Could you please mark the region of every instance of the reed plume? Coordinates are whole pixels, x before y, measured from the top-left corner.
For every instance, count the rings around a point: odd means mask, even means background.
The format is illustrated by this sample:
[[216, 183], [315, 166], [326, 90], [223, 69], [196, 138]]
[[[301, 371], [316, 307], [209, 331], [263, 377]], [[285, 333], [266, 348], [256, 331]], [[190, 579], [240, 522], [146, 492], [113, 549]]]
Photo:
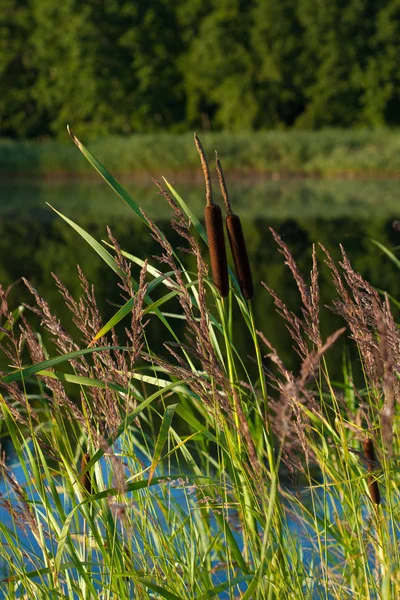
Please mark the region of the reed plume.
[[373, 441], [369, 438], [366, 438], [363, 443], [364, 455], [367, 461], [368, 465], [368, 473], [370, 474], [368, 478], [368, 486], [369, 492], [372, 502], [376, 505], [380, 505], [380, 494], [378, 484], [375, 477], [374, 472], [376, 469], [376, 459]]
[[219, 293], [222, 297], [226, 297], [229, 292], [229, 285], [227, 261], [221, 208], [213, 202], [212, 193], [211, 178], [207, 161], [204, 150], [197, 134], [194, 134], [195, 145], [200, 156], [201, 163], [206, 185], [206, 194], [205, 223], [209, 245], [210, 256], [212, 275], [214, 283]]
[[240, 218], [232, 212], [230, 201], [220, 161], [216, 152], [216, 167], [222, 195], [227, 212], [226, 223], [228, 238], [241, 292], [246, 299], [251, 299], [254, 294], [254, 288], [247, 250]]

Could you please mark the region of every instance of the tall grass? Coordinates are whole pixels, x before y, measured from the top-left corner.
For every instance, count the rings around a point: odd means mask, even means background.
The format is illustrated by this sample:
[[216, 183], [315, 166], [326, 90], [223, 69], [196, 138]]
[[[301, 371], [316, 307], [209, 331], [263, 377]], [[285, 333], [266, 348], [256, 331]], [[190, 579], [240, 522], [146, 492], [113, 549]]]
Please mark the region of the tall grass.
[[[72, 313], [80, 338], [66, 331], [41, 295], [26, 282], [34, 300], [30, 309], [40, 316], [41, 326], [53, 336], [55, 351], [44, 347], [40, 331], [33, 330], [26, 315], [9, 307], [5, 289], [1, 293], [1, 341], [10, 369], [2, 375], [0, 400], [5, 431], [11, 438], [19, 467], [14, 469], [2, 458], [3, 477], [8, 490], [0, 497], [11, 518], [0, 523], [0, 550], [5, 572], [0, 585], [4, 598], [158, 598], [177, 599], [240, 598], [244, 599], [397, 598], [400, 590], [398, 534], [399, 506], [398, 448], [399, 334], [387, 297], [382, 297], [352, 268], [343, 249], [340, 266], [322, 249], [338, 294], [332, 309], [343, 317], [346, 326], [322, 341], [319, 326], [318, 258], [313, 248], [310, 282], [306, 283], [284, 241], [272, 231], [277, 246], [293, 275], [299, 291], [299, 310], [295, 315], [265, 282], [301, 359], [299, 373], [289, 372], [268, 340], [268, 332], [258, 331], [250, 301], [244, 298], [234, 274], [229, 271], [229, 295], [223, 299], [210, 277], [204, 257], [208, 242], [204, 227], [169, 182], [158, 186], [171, 211], [172, 225], [182, 238], [183, 249], [172, 248], [166, 236], [92, 154], [73, 136], [82, 153], [161, 245], [158, 259], [122, 250], [110, 231], [107, 243], [96, 240], [69, 217], [60, 215], [114, 271], [123, 302], [107, 324], [101, 318], [94, 289], [80, 270], [82, 297], [74, 298], [56, 276], [55, 283]], [[354, 363], [345, 355], [342, 381], [332, 381], [329, 375], [329, 348], [345, 336], [358, 353]], [[235, 320], [239, 317], [246, 323], [254, 368], [250, 370], [235, 337]], [[146, 332], [149, 321], [155, 321], [165, 350], [157, 355], [148, 344]], [[185, 319], [187, 335], [180, 340], [174, 323]], [[116, 329], [126, 326], [119, 340]], [[362, 377], [355, 372], [360, 364]]]
[[[237, 173], [255, 175], [260, 174], [271, 177], [296, 175], [305, 176], [313, 175], [327, 177], [365, 177], [398, 176], [400, 164], [400, 133], [396, 130], [326, 130], [317, 131], [267, 131], [233, 133], [228, 132], [202, 133], [202, 139], [205, 149], [210, 152], [217, 148], [224, 160], [224, 166], [228, 174]], [[148, 176], [160, 173], [169, 174], [186, 173], [195, 177], [199, 174], [196, 153], [193, 146], [191, 134], [138, 134], [122, 137], [112, 136], [92, 141], [91, 147], [112, 172], [122, 175]], [[89, 177], [93, 174], [89, 166], [80, 160], [67, 141], [16, 141], [5, 139], [0, 141], [0, 176], [9, 177], [17, 175], [25, 177], [47, 177], [51, 178], [80, 176]]]

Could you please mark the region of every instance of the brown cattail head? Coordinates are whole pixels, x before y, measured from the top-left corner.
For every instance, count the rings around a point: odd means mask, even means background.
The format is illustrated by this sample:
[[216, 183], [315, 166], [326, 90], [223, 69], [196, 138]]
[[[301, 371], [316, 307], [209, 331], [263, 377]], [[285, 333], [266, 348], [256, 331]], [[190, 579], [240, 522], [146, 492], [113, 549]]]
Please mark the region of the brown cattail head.
[[219, 206], [214, 204], [210, 204], [205, 207], [205, 222], [209, 245], [212, 274], [214, 283], [218, 291], [222, 297], [226, 297], [229, 292], [229, 283], [225, 243], [221, 210]]
[[375, 505], [380, 505], [380, 494], [378, 484], [375, 478], [374, 473], [376, 469], [376, 459], [374, 447], [373, 442], [369, 437], [364, 440], [363, 446], [365, 459], [367, 460], [368, 466], [368, 471], [370, 475], [368, 479], [368, 486], [369, 492], [371, 499]]
[[[87, 490], [90, 495], [92, 492], [92, 488], [90, 479], [90, 475], [88, 471], [85, 472], [85, 473], [81, 475], [80, 480], [81, 485]], [[84, 453], [82, 454], [81, 463], [81, 471], [83, 471], [87, 465], [90, 459], [90, 455], [88, 453]]]
[[254, 288], [248, 255], [240, 218], [232, 212], [228, 192], [223, 173], [220, 161], [216, 152], [216, 167], [220, 185], [221, 191], [224, 201], [227, 213], [226, 223], [228, 238], [241, 292], [246, 299], [251, 299], [254, 294]]
[[202, 168], [206, 186], [206, 195], [205, 222], [209, 246], [212, 274], [214, 283], [218, 291], [222, 297], [226, 297], [229, 292], [229, 283], [227, 261], [225, 243], [221, 210], [219, 206], [214, 204], [212, 196], [211, 178], [205, 153], [202, 145], [196, 133], [195, 132], [194, 137], [196, 147], [200, 156]]
[[244, 298], [251, 299], [254, 294], [254, 290], [251, 271], [244, 237], [241, 222], [239, 217], [232, 213], [226, 217], [226, 224], [229, 242], [237, 274], [239, 285]]

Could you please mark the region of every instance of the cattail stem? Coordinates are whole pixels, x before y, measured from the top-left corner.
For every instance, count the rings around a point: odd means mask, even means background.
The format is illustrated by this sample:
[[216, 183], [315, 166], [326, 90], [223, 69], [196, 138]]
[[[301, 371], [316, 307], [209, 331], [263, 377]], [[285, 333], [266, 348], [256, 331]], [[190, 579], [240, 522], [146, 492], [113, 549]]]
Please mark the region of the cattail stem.
[[368, 487], [370, 496], [373, 503], [378, 506], [380, 503], [380, 496], [379, 487], [375, 477], [374, 473], [376, 469], [376, 459], [373, 441], [369, 438], [366, 438], [363, 443], [364, 455], [367, 461], [368, 465], [368, 472], [370, 475], [368, 478]]
[[205, 152], [197, 134], [194, 134], [195, 143], [200, 157], [206, 188], [205, 224], [206, 228], [209, 246], [212, 275], [214, 283], [219, 293], [222, 297], [226, 297], [229, 292], [229, 282], [225, 241], [223, 227], [222, 215], [220, 207], [213, 202], [211, 182], [211, 178]]
[[219, 180], [222, 195], [227, 213], [226, 223], [228, 238], [241, 292], [246, 299], [251, 299], [254, 294], [254, 289], [250, 265], [247, 250], [240, 218], [232, 212], [229, 196], [221, 164], [216, 152], [216, 168]]

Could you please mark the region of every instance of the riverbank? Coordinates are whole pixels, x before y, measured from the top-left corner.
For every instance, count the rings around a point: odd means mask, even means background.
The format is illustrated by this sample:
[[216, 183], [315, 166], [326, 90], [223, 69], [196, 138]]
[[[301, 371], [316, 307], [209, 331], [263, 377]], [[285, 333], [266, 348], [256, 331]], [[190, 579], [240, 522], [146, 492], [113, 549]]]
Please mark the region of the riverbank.
[[[201, 133], [201, 139], [210, 157], [216, 148], [230, 177], [259, 177], [276, 179], [295, 177], [348, 178], [370, 177], [377, 178], [398, 178], [400, 174], [400, 131], [383, 130], [357, 130], [283, 131], [228, 133]], [[146, 178], [160, 174], [196, 178], [200, 176], [198, 158], [194, 146], [192, 133], [180, 134], [151, 134], [120, 137], [114, 136], [89, 141], [82, 139], [96, 157], [104, 163], [112, 173], [125, 177]], [[1, 179], [28, 178], [64, 179], [75, 178], [92, 178], [96, 175], [65, 133], [65, 139], [37, 142], [0, 139], [0, 175]]]

